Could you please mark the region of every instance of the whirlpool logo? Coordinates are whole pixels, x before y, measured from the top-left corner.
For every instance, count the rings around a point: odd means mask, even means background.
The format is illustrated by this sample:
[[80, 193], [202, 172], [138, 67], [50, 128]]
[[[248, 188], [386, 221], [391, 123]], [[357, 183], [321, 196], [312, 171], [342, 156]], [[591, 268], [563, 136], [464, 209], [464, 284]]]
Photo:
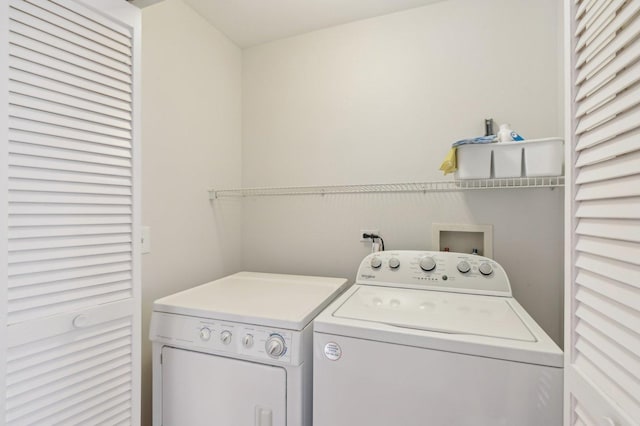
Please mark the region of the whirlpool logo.
[[363, 274], [362, 273], [361, 278], [366, 279], [375, 279], [375, 275], [366, 274]]

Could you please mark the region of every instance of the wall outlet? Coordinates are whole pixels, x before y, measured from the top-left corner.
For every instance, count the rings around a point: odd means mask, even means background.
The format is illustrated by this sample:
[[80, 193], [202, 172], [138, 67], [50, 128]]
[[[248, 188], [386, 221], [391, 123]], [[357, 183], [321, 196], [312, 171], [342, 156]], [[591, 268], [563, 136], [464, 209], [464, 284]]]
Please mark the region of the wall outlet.
[[380, 235], [378, 229], [361, 229], [360, 231], [359, 238], [360, 242], [371, 242], [371, 239], [365, 238], [362, 237], [362, 235], [366, 233], [369, 234], [373, 234]]

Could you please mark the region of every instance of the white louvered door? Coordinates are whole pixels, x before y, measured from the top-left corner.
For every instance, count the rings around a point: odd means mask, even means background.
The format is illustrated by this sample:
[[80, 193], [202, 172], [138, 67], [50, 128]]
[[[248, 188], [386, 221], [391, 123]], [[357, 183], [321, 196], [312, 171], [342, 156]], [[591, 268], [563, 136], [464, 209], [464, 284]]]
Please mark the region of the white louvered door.
[[0, 134], [4, 135], [0, 158], [2, 237], [0, 272], [5, 283], [0, 290], [1, 342], [0, 425], [48, 425], [139, 424], [140, 385], [139, 190], [138, 72], [139, 68], [140, 12], [122, 0], [5, 0], [0, 7], [0, 88], [3, 97], [0, 107]]
[[565, 405], [565, 425], [619, 426], [640, 425], [640, 0], [565, 0], [568, 78], [567, 127], [568, 153], [568, 178], [566, 262]]

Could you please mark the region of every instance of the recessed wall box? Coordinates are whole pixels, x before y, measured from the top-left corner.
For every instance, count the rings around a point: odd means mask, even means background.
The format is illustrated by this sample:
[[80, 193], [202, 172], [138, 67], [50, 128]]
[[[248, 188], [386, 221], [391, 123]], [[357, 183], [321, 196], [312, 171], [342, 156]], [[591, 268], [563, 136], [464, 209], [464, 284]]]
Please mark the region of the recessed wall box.
[[473, 253], [475, 249], [479, 255], [491, 258], [493, 258], [493, 225], [435, 223], [432, 226], [432, 250], [443, 251], [448, 250], [452, 252], [469, 253]]

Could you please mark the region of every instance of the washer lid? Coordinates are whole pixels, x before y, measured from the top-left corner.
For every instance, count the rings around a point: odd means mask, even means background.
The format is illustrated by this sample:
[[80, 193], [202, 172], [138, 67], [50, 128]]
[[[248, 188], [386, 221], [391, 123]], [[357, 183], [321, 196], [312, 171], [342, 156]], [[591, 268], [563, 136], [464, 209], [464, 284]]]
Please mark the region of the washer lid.
[[241, 272], [154, 301], [154, 311], [253, 324], [296, 330], [302, 330], [346, 285], [347, 279], [259, 273]]
[[345, 303], [340, 306], [332, 315], [335, 317], [375, 322], [405, 328], [455, 334], [473, 335], [531, 342], [538, 341], [509, 303], [510, 298], [462, 294], [419, 290], [360, 286]]

